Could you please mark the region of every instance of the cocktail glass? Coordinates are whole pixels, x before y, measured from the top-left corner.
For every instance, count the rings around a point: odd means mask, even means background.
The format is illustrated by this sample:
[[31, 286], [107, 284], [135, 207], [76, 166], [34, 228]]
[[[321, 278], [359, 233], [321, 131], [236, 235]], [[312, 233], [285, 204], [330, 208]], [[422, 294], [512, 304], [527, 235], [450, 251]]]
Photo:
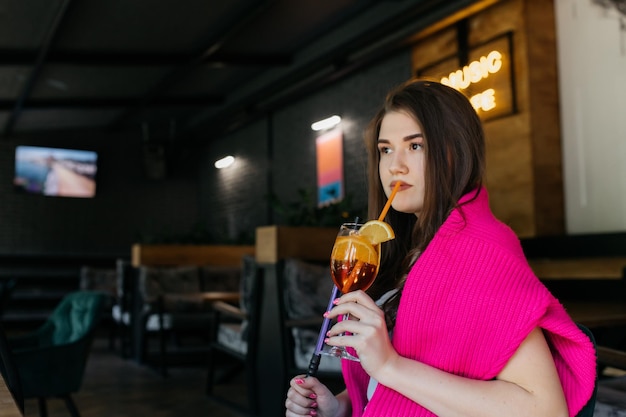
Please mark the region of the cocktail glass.
[[[345, 223], [341, 226], [333, 247], [331, 255], [331, 274], [335, 284], [332, 291], [327, 310], [331, 310], [334, 301], [340, 293], [344, 293], [361, 289], [366, 290], [371, 286], [377, 275], [380, 263], [380, 244], [396, 237], [388, 224], [383, 222], [395, 196], [403, 184], [401, 181], [397, 181], [378, 219], [369, 221], [364, 225], [358, 224], [358, 217], [354, 223]], [[358, 361], [358, 358], [348, 353], [346, 349], [342, 347], [329, 346], [324, 341], [330, 325], [330, 319], [325, 318], [321, 327], [315, 351], [310, 361], [306, 376], [316, 376], [322, 354]], [[344, 315], [343, 319], [350, 319]], [[363, 229], [363, 234], [359, 233]]]
[[[331, 255], [330, 263], [331, 275], [337, 291], [333, 290], [329, 306], [331, 306], [334, 299], [339, 295], [358, 290], [367, 290], [373, 283], [377, 275], [380, 262], [380, 244], [373, 244], [368, 237], [359, 234], [359, 230], [362, 225], [355, 223], [345, 223], [341, 226], [335, 241]], [[357, 361], [360, 360], [351, 354], [343, 347], [318, 343], [317, 353]], [[349, 319], [346, 314], [342, 320]], [[326, 329], [322, 325], [324, 333]]]

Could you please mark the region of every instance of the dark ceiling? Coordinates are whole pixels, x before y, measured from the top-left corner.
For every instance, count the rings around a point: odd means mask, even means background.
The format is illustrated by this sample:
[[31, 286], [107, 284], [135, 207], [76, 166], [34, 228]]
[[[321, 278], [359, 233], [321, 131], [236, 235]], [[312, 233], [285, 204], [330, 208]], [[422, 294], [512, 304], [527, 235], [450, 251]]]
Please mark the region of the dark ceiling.
[[0, 135], [5, 138], [22, 133], [63, 129], [94, 129], [110, 131], [138, 130], [146, 126], [161, 126], [176, 135], [188, 135], [207, 126], [219, 131], [227, 131], [298, 96], [314, 90], [396, 50], [413, 33], [476, 1], [446, 0], [277, 0], [273, 1], [223, 0], [0, 0]]

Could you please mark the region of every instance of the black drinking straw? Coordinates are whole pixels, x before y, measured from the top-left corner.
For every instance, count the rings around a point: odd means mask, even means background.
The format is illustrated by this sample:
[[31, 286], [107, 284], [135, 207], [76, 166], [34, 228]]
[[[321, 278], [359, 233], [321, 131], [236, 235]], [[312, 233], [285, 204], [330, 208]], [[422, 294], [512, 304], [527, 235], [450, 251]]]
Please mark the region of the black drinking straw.
[[[315, 350], [311, 358], [306, 376], [316, 376], [321, 359], [321, 353], [323, 349], [324, 340], [330, 326], [331, 320], [328, 318], [324, 318], [319, 334]], [[334, 284], [326, 311], [328, 311], [334, 307], [334, 301], [338, 295], [338, 288]], [[360, 218], [357, 216], [354, 221], [354, 229], [357, 229]]]

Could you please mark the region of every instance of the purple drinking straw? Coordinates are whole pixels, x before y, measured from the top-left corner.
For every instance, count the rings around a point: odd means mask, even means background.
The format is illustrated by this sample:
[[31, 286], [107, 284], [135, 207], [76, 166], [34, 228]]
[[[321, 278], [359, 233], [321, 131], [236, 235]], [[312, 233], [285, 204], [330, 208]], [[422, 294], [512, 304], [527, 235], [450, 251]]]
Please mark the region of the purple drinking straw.
[[[331, 321], [329, 318], [324, 318], [321, 327], [316, 346], [315, 351], [311, 359], [307, 373], [307, 376], [315, 376], [317, 372], [321, 358], [321, 353], [323, 349], [324, 340], [328, 331]], [[334, 307], [333, 301], [337, 298], [338, 293], [338, 289], [334, 284], [326, 311], [328, 311]]]
[[[324, 340], [328, 331], [330, 324], [331, 320], [325, 317], [322, 323], [315, 350], [310, 361], [307, 373], [307, 376], [316, 376], [321, 359], [321, 353], [323, 349]], [[334, 301], [338, 295], [338, 289], [334, 284], [326, 311], [331, 310], [334, 306]], [[360, 219], [357, 215], [354, 221], [354, 226], [355, 230], [357, 229]]]

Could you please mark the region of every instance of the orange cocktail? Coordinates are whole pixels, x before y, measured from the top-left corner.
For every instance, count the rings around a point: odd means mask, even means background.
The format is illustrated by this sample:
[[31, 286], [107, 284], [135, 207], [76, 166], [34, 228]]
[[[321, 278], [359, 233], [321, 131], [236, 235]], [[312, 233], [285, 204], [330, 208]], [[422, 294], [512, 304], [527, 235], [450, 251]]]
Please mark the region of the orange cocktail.
[[331, 256], [331, 269], [333, 281], [339, 290], [343, 293], [358, 290], [367, 290], [371, 285], [376, 277], [378, 271], [380, 260], [380, 244], [373, 244], [368, 237], [360, 235], [352, 224], [345, 224], [341, 228], [334, 245]]

